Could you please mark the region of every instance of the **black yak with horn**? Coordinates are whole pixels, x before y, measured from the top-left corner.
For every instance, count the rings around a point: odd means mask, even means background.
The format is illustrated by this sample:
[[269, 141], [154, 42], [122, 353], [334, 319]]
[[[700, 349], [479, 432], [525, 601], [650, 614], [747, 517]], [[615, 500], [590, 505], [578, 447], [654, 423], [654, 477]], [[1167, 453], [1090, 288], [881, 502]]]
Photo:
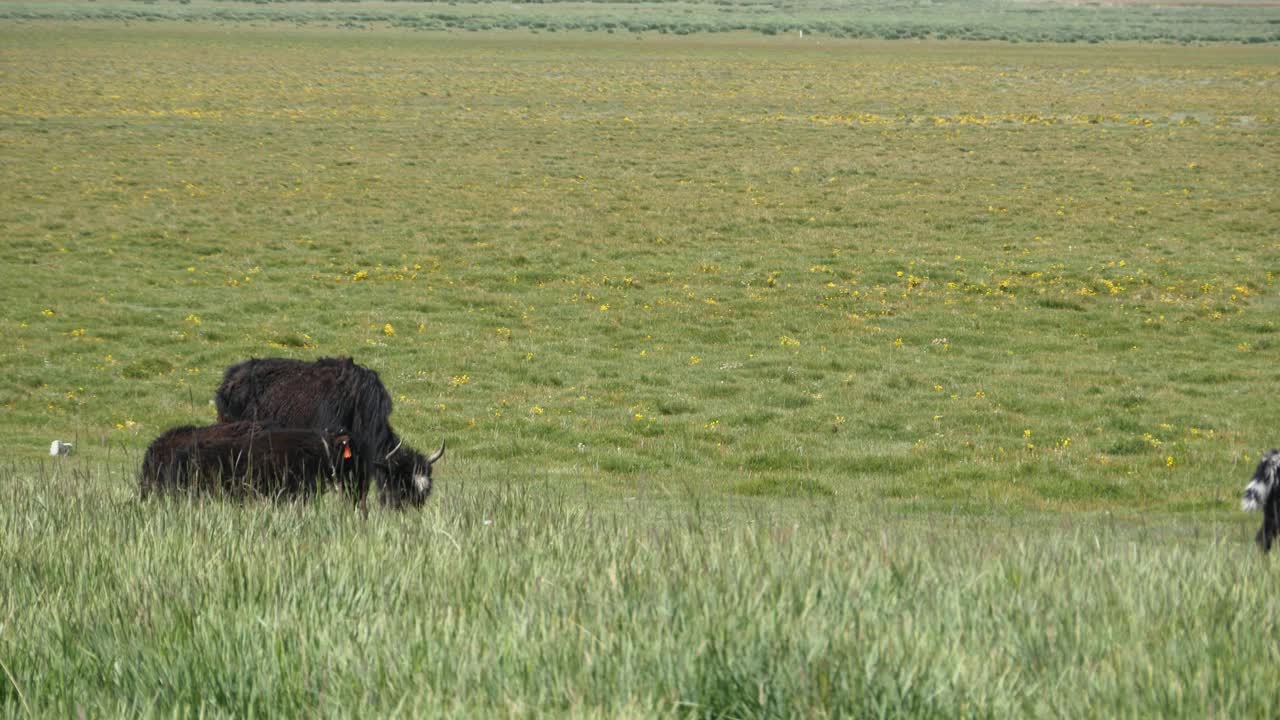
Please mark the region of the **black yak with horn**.
[[356, 463], [348, 435], [342, 430], [285, 429], [253, 422], [235, 422], [202, 427], [184, 426], [170, 429], [155, 439], [145, 453], [139, 476], [140, 493], [143, 498], [159, 493], [206, 492], [240, 498], [250, 495], [289, 499], [314, 496], [334, 484], [341, 485], [356, 504], [364, 499], [357, 496], [350, 470]]
[[268, 422], [288, 427], [322, 428], [343, 427], [349, 431], [353, 450], [359, 460], [352, 469], [357, 492], [367, 493], [371, 477], [377, 481], [381, 502], [391, 506], [421, 505], [432, 490], [431, 466], [444, 455], [444, 446], [428, 457], [405, 445], [389, 424], [392, 407], [391, 397], [376, 372], [356, 363], [350, 358], [321, 358], [311, 362], [280, 358], [254, 358], [229, 367], [215, 396], [219, 422], [246, 421]]

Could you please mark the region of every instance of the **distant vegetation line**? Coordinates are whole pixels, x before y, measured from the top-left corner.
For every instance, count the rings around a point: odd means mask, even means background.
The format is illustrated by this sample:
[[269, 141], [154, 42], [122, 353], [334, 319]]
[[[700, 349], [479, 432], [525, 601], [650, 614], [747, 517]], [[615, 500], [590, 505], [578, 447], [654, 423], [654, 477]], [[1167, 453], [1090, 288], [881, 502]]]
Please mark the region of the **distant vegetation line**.
[[801, 33], [840, 38], [881, 39], [946, 39], [1021, 42], [1071, 42], [1275, 43], [1280, 40], [1280, 7], [1122, 6], [1031, 4], [979, 0], [941, 5], [889, 2], [863, 2], [831, 7], [822, 3], [739, 2], [731, 0], [693, 2], [596, 0], [588, 3], [404, 2], [389, 3], [317, 2], [310, 0], [257, 0], [250, 2], [219, 0], [175, 0], [169, 1], [64, 3], [0, 2], [0, 20], [36, 20], [188, 21], [330, 23], [356, 30], [374, 24], [433, 31], [528, 30], [538, 32], [575, 31], [678, 34], [748, 32], [772, 35]]

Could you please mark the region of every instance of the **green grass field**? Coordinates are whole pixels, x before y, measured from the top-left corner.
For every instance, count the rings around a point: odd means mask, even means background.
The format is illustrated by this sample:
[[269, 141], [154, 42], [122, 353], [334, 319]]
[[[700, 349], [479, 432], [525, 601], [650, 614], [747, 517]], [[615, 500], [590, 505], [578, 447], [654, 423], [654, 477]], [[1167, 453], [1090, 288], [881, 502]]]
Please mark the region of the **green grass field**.
[[[1271, 400], [1280, 392], [1280, 224], [1272, 158], [1280, 157], [1279, 60], [1273, 45], [1059, 44], [887, 41], [754, 33], [424, 32], [379, 20], [363, 29], [197, 16], [139, 23], [57, 16], [57, 3], [0, 5], [0, 273], [0, 428], [9, 451], [0, 463], [0, 715], [401, 715], [1081, 717], [1267, 716], [1276, 694], [1262, 668], [1276, 663], [1274, 572], [1250, 544], [1259, 519], [1238, 512], [1238, 497], [1262, 450], [1280, 444]], [[357, 515], [335, 497], [310, 505], [137, 502], [133, 475], [146, 442], [172, 424], [213, 422], [212, 393], [225, 366], [249, 356], [349, 355], [379, 371], [397, 402], [393, 422], [421, 450], [449, 441], [425, 512]], [[59, 463], [46, 457], [51, 439], [75, 440], [78, 453]], [[200, 3], [136, 7], [196, 13]]]

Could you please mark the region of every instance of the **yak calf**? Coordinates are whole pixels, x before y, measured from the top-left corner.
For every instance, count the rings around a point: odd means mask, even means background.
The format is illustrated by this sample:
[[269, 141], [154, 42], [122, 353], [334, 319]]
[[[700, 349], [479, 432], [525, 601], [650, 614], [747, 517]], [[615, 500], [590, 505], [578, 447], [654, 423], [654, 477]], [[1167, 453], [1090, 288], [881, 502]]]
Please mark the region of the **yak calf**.
[[313, 496], [335, 484], [340, 485], [354, 502], [362, 504], [364, 497], [357, 494], [351, 471], [355, 463], [350, 437], [343, 431], [334, 432], [306, 429], [287, 429], [254, 422], [236, 422], [202, 427], [184, 426], [170, 429], [154, 440], [146, 451], [139, 475], [140, 492], [143, 498], [164, 492], [210, 492], [238, 498], [255, 495], [279, 499]]

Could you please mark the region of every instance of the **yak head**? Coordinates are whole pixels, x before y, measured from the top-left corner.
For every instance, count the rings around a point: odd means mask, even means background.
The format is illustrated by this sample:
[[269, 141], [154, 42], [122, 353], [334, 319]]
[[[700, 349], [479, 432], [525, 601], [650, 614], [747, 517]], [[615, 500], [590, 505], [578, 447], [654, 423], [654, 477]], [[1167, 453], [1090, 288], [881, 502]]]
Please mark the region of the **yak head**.
[[1262, 509], [1280, 484], [1280, 450], [1272, 449], [1262, 458], [1244, 492], [1242, 500], [1242, 508], [1247, 511]]
[[380, 485], [380, 499], [384, 505], [399, 506], [410, 505], [416, 507], [421, 506], [430, 494], [432, 489], [432, 467], [444, 454], [446, 444], [442, 443], [440, 449], [428, 457], [410, 448], [397, 444], [378, 465], [384, 476], [384, 480]]

